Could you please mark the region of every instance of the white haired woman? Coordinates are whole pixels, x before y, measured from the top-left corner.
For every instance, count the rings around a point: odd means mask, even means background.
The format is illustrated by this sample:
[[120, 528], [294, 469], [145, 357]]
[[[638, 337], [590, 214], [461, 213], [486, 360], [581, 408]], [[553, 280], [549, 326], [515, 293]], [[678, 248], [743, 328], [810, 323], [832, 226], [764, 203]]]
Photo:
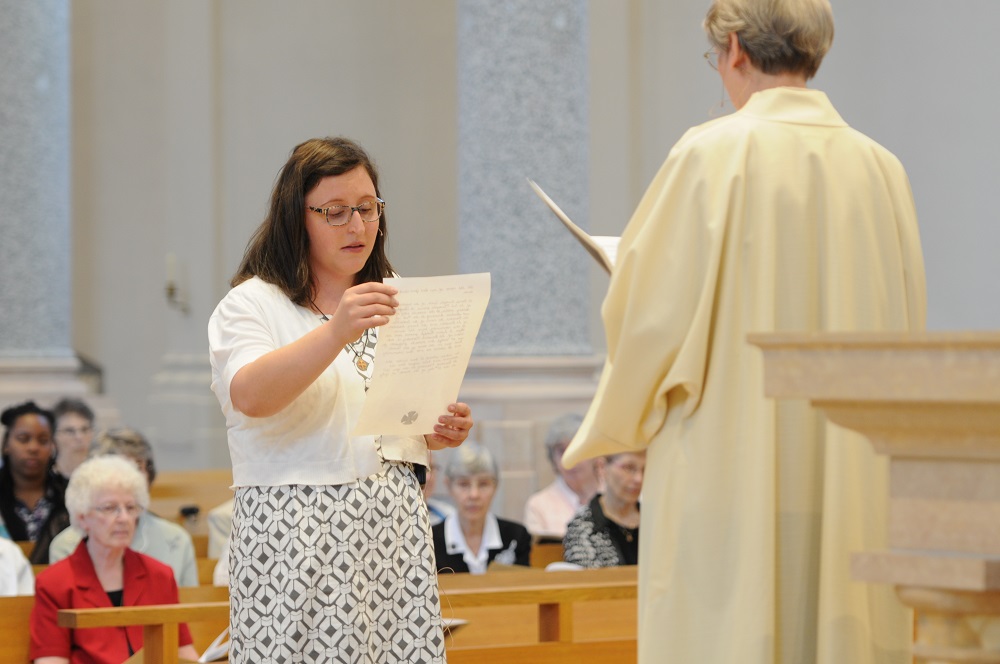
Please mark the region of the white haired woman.
[[[182, 526], [144, 510], [138, 519], [131, 548], [137, 552], [148, 555], [171, 567], [178, 586], [198, 586], [198, 574], [194, 546], [190, 535]], [[90, 449], [90, 456], [119, 455], [132, 461], [147, 479], [147, 486], [152, 486], [156, 473], [152, 446], [142, 434], [131, 428], [121, 427], [102, 431], [93, 442]], [[76, 548], [83, 536], [77, 528], [67, 528], [53, 539], [50, 549], [50, 561], [54, 563], [69, 556]]]
[[704, 20], [709, 64], [716, 68], [736, 112], [691, 129], [675, 144], [623, 233], [602, 313], [608, 342], [607, 360], [591, 410], [562, 460], [567, 467], [585, 458], [646, 448], [651, 479], [644, 487], [640, 549], [639, 664], [665, 661], [758, 664], [781, 662], [850, 662], [854, 664], [900, 664], [907, 662], [912, 623], [891, 589], [851, 581], [849, 551], [885, 547], [887, 470], [865, 439], [828, 424], [805, 403], [764, 398], [762, 357], [746, 340], [750, 332], [915, 331], [924, 327], [926, 308], [924, 270], [914, 203], [906, 174], [896, 156], [846, 124], [823, 92], [806, 88], [833, 41], [833, 14], [828, 0], [714, 0]]
[[503, 564], [530, 566], [531, 537], [523, 525], [496, 517], [490, 510], [499, 480], [497, 464], [492, 454], [485, 448], [472, 442], [452, 451], [445, 469], [445, 484], [458, 510], [433, 527], [435, 557], [438, 571], [465, 572], [482, 575], [493, 560]]
[[[70, 662], [98, 662], [106, 664], [121, 664], [143, 646], [142, 627], [70, 629], [57, 625], [58, 609], [146, 605], [176, 603], [178, 599], [177, 585], [170, 567], [129, 549], [139, 515], [148, 507], [149, 501], [146, 479], [131, 461], [118, 456], [104, 456], [88, 460], [75, 469], [66, 491], [66, 503], [72, 524], [87, 534], [72, 555], [42, 571], [36, 579], [36, 600], [30, 620], [31, 638], [30, 656], [36, 664], [66, 664]], [[181, 624], [179, 631], [179, 657], [192, 660], [198, 659], [187, 625]]]

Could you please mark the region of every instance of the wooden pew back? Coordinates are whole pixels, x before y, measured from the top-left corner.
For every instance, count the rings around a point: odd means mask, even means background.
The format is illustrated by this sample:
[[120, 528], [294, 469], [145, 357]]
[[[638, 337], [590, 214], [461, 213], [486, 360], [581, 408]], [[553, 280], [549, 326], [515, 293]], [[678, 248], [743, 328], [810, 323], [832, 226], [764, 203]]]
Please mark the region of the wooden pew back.
[[636, 660], [636, 567], [569, 572], [546, 572], [536, 569], [497, 572], [479, 576], [462, 574], [440, 575], [442, 616], [470, 621], [447, 637], [449, 664], [496, 664], [514, 661], [548, 662], [579, 661], [607, 664]]
[[[446, 575], [439, 578], [444, 615], [469, 619], [471, 623], [448, 638], [448, 658], [454, 664], [495, 664], [517, 660], [537, 662], [585, 661], [606, 664], [635, 660], [636, 636], [634, 619], [636, 590], [635, 567], [573, 572], [544, 572], [532, 569], [483, 575]], [[180, 614], [187, 620], [199, 653], [228, 625], [228, 588], [202, 587], [180, 589], [180, 602], [191, 606]], [[29, 639], [29, 619], [34, 597], [0, 598], [0, 662], [27, 662]], [[79, 624], [95, 624], [94, 620], [121, 620], [125, 615], [132, 625], [177, 620], [178, 609], [167, 607], [127, 607], [97, 610], [105, 615], [78, 616]]]
[[34, 602], [34, 596], [20, 596], [16, 597], [0, 597], [0, 662], [15, 664], [27, 663], [29, 660], [30, 632], [29, 618]]
[[[0, 597], [0, 662], [7, 664], [19, 664], [28, 662], [30, 642], [30, 615], [36, 599], [32, 596], [20, 596], [16, 597]], [[200, 654], [228, 624], [228, 614], [211, 619], [188, 623], [196, 649]], [[218, 588], [210, 586], [179, 588], [179, 597], [181, 604], [195, 604], [211, 602], [228, 602], [228, 588]]]
[[195, 506], [199, 507], [199, 517], [191, 530], [192, 534], [207, 535], [206, 515], [208, 511], [232, 498], [232, 472], [230, 468], [220, 469], [176, 471], [164, 471], [158, 473], [150, 489], [150, 510], [161, 517], [184, 525], [184, 519], [180, 511], [182, 507]]

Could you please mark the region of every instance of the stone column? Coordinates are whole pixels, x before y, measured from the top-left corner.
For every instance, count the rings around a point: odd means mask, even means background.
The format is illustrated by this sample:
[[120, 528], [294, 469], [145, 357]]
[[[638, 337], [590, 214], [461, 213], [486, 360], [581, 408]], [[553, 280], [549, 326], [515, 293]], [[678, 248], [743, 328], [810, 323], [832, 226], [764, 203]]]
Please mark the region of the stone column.
[[76, 377], [80, 365], [71, 346], [70, 252], [71, 192], [69, 177], [70, 150], [69, 129], [69, 11], [68, 0], [0, 0], [0, 205], [0, 407], [32, 397], [46, 403], [64, 394], [84, 395], [88, 388]]
[[527, 177], [537, 181], [583, 229], [588, 226], [588, 8], [585, 0], [458, 0], [459, 219], [459, 269], [465, 273], [489, 271], [492, 275], [492, 295], [460, 398], [471, 402], [478, 424], [474, 435], [497, 455], [504, 477], [494, 507], [501, 515], [521, 520], [524, 498], [552, 478], [540, 446], [548, 421], [565, 411], [586, 409], [594, 390], [593, 374], [599, 365], [590, 341], [590, 277], [596, 265], [528, 187]]
[[150, 385], [151, 424], [148, 431], [158, 444], [157, 455], [164, 468], [224, 468], [230, 465], [224, 416], [211, 389], [211, 370], [207, 349], [206, 324], [218, 300], [216, 289], [208, 286], [226, 282], [218, 255], [217, 220], [221, 215], [221, 198], [217, 192], [219, 169], [218, 69], [219, 9], [215, 3], [170, 3], [164, 6], [164, 41], [166, 121], [163, 131], [168, 138], [164, 168], [167, 191], [186, 191], [185, 197], [170, 196], [163, 204], [166, 215], [166, 244], [160, 257], [164, 281], [166, 346], [159, 368]]

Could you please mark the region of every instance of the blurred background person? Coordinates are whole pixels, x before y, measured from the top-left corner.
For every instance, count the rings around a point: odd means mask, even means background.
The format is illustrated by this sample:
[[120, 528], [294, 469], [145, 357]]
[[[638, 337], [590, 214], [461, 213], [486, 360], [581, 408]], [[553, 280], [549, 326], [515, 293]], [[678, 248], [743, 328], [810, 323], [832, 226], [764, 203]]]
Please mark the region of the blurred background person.
[[0, 538], [0, 596], [30, 595], [34, 594], [34, 575], [31, 565], [18, 545], [12, 541], [5, 538]]
[[562, 539], [566, 533], [566, 525], [580, 509], [589, 503], [598, 489], [598, 480], [594, 460], [584, 460], [569, 470], [562, 465], [562, 456], [583, 421], [581, 414], [571, 413], [558, 418], [550, 425], [545, 442], [547, 455], [555, 474], [555, 480], [543, 489], [530, 496], [525, 505], [524, 525], [533, 536], [543, 539]]
[[445, 470], [445, 484], [457, 510], [433, 527], [434, 548], [438, 571], [470, 572], [474, 574], [485, 573], [489, 564], [494, 561], [506, 565], [530, 565], [531, 536], [521, 524], [496, 517], [490, 509], [498, 484], [498, 467], [493, 456], [486, 448], [474, 443], [467, 444], [451, 452]]
[[0, 512], [7, 537], [16, 541], [32, 541], [35, 545], [29, 558], [32, 564], [47, 564], [49, 560], [49, 546], [53, 538], [70, 524], [64, 501], [64, 483], [53, 471], [55, 448], [53, 440], [54, 414], [41, 408], [31, 400], [3, 411], [0, 420], [4, 427], [2, 446], [3, 465], [0, 469]]
[[434, 494], [437, 484], [437, 478], [438, 472], [433, 452], [429, 456], [428, 464], [426, 468], [426, 478], [423, 487], [423, 492], [428, 511], [429, 522], [433, 526], [442, 522], [448, 515], [452, 514], [456, 511], [454, 506], [447, 502], [434, 496]]
[[228, 547], [233, 524], [234, 499], [229, 500], [210, 509], [205, 517], [208, 530], [208, 558], [221, 559]]
[[[198, 572], [193, 542], [187, 530], [180, 525], [143, 510], [138, 519], [130, 549], [149, 556], [170, 567], [179, 586], [198, 586]], [[90, 451], [91, 457], [110, 455], [122, 456], [135, 464], [147, 481], [147, 492], [156, 475], [152, 446], [137, 430], [122, 427], [104, 431], [94, 440]], [[66, 529], [53, 539], [50, 549], [50, 562], [55, 562], [71, 555], [83, 537], [83, 531], [75, 527]]]
[[[149, 505], [147, 480], [131, 461], [116, 455], [91, 458], [76, 468], [67, 489], [66, 498], [73, 525], [86, 535], [70, 556], [40, 572], [36, 580], [36, 600], [30, 620], [31, 638], [30, 656], [36, 664], [67, 664], [71, 662], [121, 663], [143, 646], [143, 627], [70, 629], [57, 626], [58, 609], [169, 604], [178, 603], [178, 592], [172, 569], [154, 559], [129, 548], [135, 532], [137, 518]], [[192, 660], [198, 659], [187, 624], [179, 625], [179, 657]]]
[[57, 452], [55, 462], [55, 471], [67, 481], [74, 470], [87, 458], [94, 435], [94, 412], [84, 401], [74, 398], [64, 398], [55, 404], [53, 411], [55, 418], [55, 440]]
[[633, 453], [622, 453], [599, 458], [597, 462], [597, 469], [603, 483], [603, 492], [594, 496], [587, 506], [581, 509], [568, 524], [564, 544], [564, 561], [587, 568], [608, 567], [638, 564], [640, 510], [639, 503], [646, 461], [644, 452]]

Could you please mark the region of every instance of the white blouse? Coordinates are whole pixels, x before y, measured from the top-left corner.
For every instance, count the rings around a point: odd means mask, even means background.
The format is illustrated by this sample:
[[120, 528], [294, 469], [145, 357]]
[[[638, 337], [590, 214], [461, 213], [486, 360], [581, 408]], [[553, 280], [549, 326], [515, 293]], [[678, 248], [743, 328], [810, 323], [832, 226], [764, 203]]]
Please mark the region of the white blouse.
[[[234, 408], [230, 396], [231, 381], [240, 369], [268, 353], [295, 341], [323, 323], [315, 313], [290, 301], [278, 287], [254, 277], [233, 288], [218, 305], [209, 322], [208, 329], [213, 390], [219, 401], [227, 422], [229, 447], [233, 468], [234, 486], [329, 485], [346, 483], [371, 476], [379, 471], [380, 465], [375, 436], [350, 436], [365, 398], [364, 380], [353, 363], [354, 357], [343, 349], [333, 363], [293, 402], [276, 414], [261, 418], [248, 417]], [[381, 436], [381, 452], [384, 459], [428, 464], [428, 451], [423, 437]], [[365, 368], [370, 377], [372, 365]]]

